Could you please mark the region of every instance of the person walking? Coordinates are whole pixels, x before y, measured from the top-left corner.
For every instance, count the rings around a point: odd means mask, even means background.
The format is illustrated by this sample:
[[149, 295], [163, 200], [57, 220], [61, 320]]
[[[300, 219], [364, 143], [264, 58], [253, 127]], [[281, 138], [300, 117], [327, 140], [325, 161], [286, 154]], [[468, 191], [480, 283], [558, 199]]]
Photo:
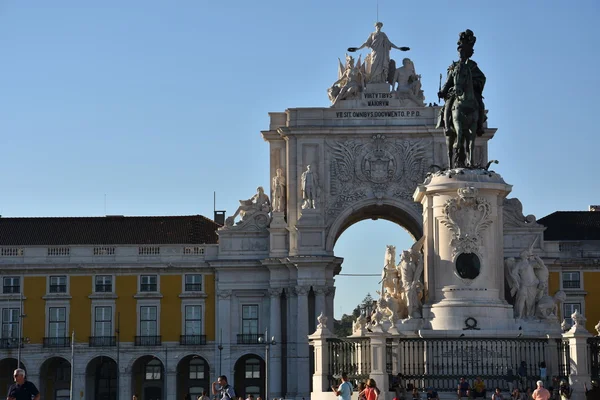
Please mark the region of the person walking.
[[212, 383], [212, 391], [213, 395], [220, 394], [220, 400], [234, 400], [236, 397], [234, 389], [228, 383], [227, 378], [224, 374], [218, 377], [217, 381]]
[[36, 386], [31, 382], [26, 380], [26, 374], [24, 370], [20, 368], [16, 368], [13, 375], [15, 383], [9, 387], [7, 396], [7, 400], [40, 400], [40, 394]]
[[341, 379], [342, 383], [340, 384], [338, 388], [332, 387], [333, 392], [337, 395], [339, 400], [351, 400], [351, 397], [353, 390], [352, 384], [348, 380], [347, 373], [343, 372], [341, 375]]

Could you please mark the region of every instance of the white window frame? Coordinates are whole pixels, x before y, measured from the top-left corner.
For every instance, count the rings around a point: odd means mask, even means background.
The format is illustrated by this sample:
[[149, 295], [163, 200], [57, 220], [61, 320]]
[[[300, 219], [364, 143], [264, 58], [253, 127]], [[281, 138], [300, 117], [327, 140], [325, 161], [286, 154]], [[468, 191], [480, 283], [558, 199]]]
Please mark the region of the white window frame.
[[116, 304], [115, 300], [105, 299], [93, 299], [92, 302], [90, 311], [92, 316], [91, 321], [91, 328], [92, 336], [95, 336], [95, 311], [96, 307], [112, 307], [112, 322], [113, 334], [109, 336], [116, 336], [117, 321], [116, 320]]
[[[240, 306], [240, 334], [249, 335], [255, 335], [253, 334], [259, 335], [261, 332], [261, 324], [260, 326], [261, 318], [261, 310], [260, 303], [258, 302], [248, 302], [246, 303], [241, 303]], [[244, 332], [244, 317], [243, 310], [245, 306], [256, 306], [257, 310], [257, 332], [254, 333]]]
[[[182, 280], [182, 293], [189, 293], [187, 294], [196, 293], [203, 293], [205, 292], [204, 287], [205, 289], [204, 282], [204, 274], [198, 273], [187, 273], [183, 275]], [[199, 276], [200, 278], [201, 291], [190, 291], [186, 290], [186, 280], [188, 276]]]
[[[572, 291], [580, 291], [584, 290], [584, 283], [583, 278], [584, 274], [583, 271], [579, 270], [562, 270], [560, 273], [560, 288], [561, 290]], [[578, 273], [579, 275], [579, 282], [580, 284], [578, 288], [564, 288], [563, 279], [563, 274], [566, 273]]]
[[[68, 296], [70, 292], [70, 276], [66, 274], [58, 274], [54, 275], [48, 275], [46, 281], [47, 281], [46, 294], [52, 296]], [[63, 277], [65, 278], [66, 290], [65, 292], [52, 292], [50, 291], [51, 283], [51, 278], [55, 278], [57, 277]]]
[[[561, 314], [566, 314], [565, 311], [565, 305], [570, 304], [579, 304], [580, 306], [580, 313], [585, 316], [585, 300], [583, 296], [580, 297], [567, 297], [567, 299], [562, 303], [561, 310]], [[563, 315], [563, 319], [568, 321], [571, 324], [573, 324], [570, 313], [569, 315]]]
[[[18, 339], [19, 331], [19, 326], [21, 322], [20, 313], [20, 309], [18, 305], [14, 306], [3, 306], [0, 310], [1, 315], [0, 316], [0, 335], [2, 338], [11, 339]], [[7, 310], [11, 310], [16, 311], [17, 315], [17, 323], [16, 321], [17, 327], [16, 336], [5, 336], [4, 327], [5, 322], [4, 317], [4, 311]], [[14, 324], [11, 320], [10, 324]]]
[[[115, 284], [116, 284], [116, 280], [115, 275], [107, 274], [95, 274], [97, 275], [93, 275], [92, 284], [92, 293], [96, 295], [108, 295], [116, 293]], [[111, 289], [113, 289], [109, 292], [97, 292], [96, 289], [96, 281], [97, 277], [110, 277], [111, 281]]]
[[[149, 274], [142, 274], [138, 275], [138, 294], [142, 295], [147, 294], [155, 294], [160, 293], [160, 276], [161, 275], [157, 274], [147, 273]], [[156, 291], [142, 291], [141, 289], [142, 281], [142, 277], [144, 276], [155, 276], [156, 278]]]
[[[22, 276], [14, 275], [9, 275], [7, 276], [3, 276], [2, 279], [2, 293], [5, 295], [18, 295], [22, 293], [23, 293], [23, 283], [24, 279], [22, 279]], [[18, 279], [19, 285], [19, 291], [15, 293], [11, 292], [10, 293], [6, 292], [4, 292], [5, 283], [5, 279]], [[8, 285], [12, 287], [15, 285]]]
[[[93, 310], [92, 318], [93, 320], [93, 328], [92, 332], [94, 337], [110, 337], [115, 336], [115, 328], [114, 313], [114, 309], [111, 305], [107, 305], [101, 304], [103, 305], [96, 304]], [[111, 308], [108, 314], [110, 317], [110, 327], [109, 334], [97, 335], [96, 328], [96, 322], [107, 322], [107, 320], [98, 321], [96, 312], [98, 308]]]
[[137, 321], [136, 336], [141, 336], [141, 307], [156, 307], [157, 311], [156, 324], [157, 322], [157, 329], [156, 336], [161, 336], [160, 330], [161, 320], [161, 307], [160, 300], [149, 299], [147, 300], [138, 300], [136, 305], [137, 313]]
[[50, 302], [46, 301], [46, 318], [45, 337], [52, 338], [59, 338], [50, 335], [50, 309], [55, 308], [65, 308], [65, 337], [70, 337], [70, 307], [68, 302]]

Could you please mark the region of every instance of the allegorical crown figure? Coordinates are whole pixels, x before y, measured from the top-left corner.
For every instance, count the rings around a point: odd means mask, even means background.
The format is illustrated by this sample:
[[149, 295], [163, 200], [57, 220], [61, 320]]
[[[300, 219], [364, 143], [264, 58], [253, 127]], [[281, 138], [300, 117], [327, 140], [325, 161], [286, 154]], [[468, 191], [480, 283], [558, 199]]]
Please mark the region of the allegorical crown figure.
[[484, 123], [486, 118], [482, 95], [486, 80], [485, 76], [474, 61], [470, 59], [474, 52], [474, 46], [476, 38], [471, 30], [467, 30], [460, 33], [458, 44], [459, 61], [454, 62], [449, 66], [446, 83], [439, 90], [438, 97], [445, 99], [445, 104], [441, 111], [438, 126], [444, 128], [448, 150], [448, 160], [449, 168], [466, 167], [475, 167], [473, 160], [475, 140], [476, 136], [481, 136], [484, 132]]

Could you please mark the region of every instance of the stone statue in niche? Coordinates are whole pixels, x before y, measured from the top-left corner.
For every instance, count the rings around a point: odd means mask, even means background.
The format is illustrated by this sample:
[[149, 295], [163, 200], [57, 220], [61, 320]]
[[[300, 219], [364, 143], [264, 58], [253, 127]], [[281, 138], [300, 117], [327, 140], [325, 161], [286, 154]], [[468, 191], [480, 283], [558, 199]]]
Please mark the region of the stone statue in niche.
[[402, 62], [403, 66], [395, 70], [392, 82], [392, 91], [394, 89], [398, 98], [406, 98], [413, 101], [419, 106], [425, 106], [423, 91], [421, 89], [421, 76], [416, 74], [415, 68], [413, 62], [408, 58], [404, 58]]
[[482, 94], [486, 80], [485, 76], [474, 61], [470, 59], [474, 52], [474, 46], [476, 39], [472, 31], [468, 29], [460, 34], [458, 43], [459, 61], [452, 63], [448, 69], [447, 80], [438, 93], [438, 97], [446, 100], [440, 115], [437, 127], [443, 127], [445, 132], [448, 151], [448, 162], [449, 168], [474, 167], [475, 136], [481, 136], [484, 132], [484, 124], [486, 117]]
[[539, 302], [547, 295], [549, 271], [539, 256], [533, 254], [532, 248], [522, 251], [518, 260], [512, 257], [505, 259], [505, 274], [510, 290], [511, 296], [515, 296], [514, 310], [515, 314], [515, 318], [532, 318], [536, 316], [537, 307]]
[[306, 171], [302, 173], [301, 178], [301, 188], [302, 196], [303, 200], [302, 209], [315, 209], [318, 202], [318, 193], [319, 189], [318, 176], [316, 172], [311, 169], [311, 165], [307, 165]]
[[227, 218], [226, 223], [227, 226], [233, 226], [235, 219], [239, 214], [241, 217], [240, 223], [244, 222], [249, 217], [258, 212], [263, 212], [267, 213], [271, 211], [271, 204], [268, 195], [265, 194], [262, 186], [259, 186], [255, 195], [249, 199], [245, 200], [239, 200], [240, 204], [234, 215]]
[[371, 33], [365, 42], [358, 48], [350, 47], [348, 51], [353, 52], [365, 48], [371, 48], [370, 60], [367, 73], [367, 84], [374, 83], [380, 83], [391, 82], [392, 77], [390, 77], [390, 52], [392, 48], [402, 51], [407, 51], [411, 49], [407, 47], [399, 47], [392, 43], [384, 32], [380, 31], [384, 23], [378, 22], [375, 25], [375, 32]]
[[282, 168], [277, 168], [276, 172], [276, 176], [272, 177], [273, 209], [274, 212], [285, 212], [285, 206], [286, 183]]
[[339, 60], [338, 79], [328, 90], [328, 95], [333, 107], [341, 100], [347, 100], [360, 98], [360, 95], [364, 88], [365, 82], [365, 72], [364, 67], [359, 59], [356, 65], [355, 65], [353, 56], [346, 55], [346, 63], [344, 67]]

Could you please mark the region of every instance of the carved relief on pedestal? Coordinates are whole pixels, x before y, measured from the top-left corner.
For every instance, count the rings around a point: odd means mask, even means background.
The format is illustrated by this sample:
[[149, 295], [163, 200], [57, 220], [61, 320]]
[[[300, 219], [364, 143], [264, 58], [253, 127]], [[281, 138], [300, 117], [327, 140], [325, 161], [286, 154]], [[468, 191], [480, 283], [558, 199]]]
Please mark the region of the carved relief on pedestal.
[[392, 197], [406, 200], [410, 205], [420, 206], [412, 201], [412, 196], [418, 184], [423, 182], [428, 168], [433, 162], [427, 155], [427, 149], [432, 146], [431, 142], [425, 139], [407, 140], [391, 139], [382, 134], [372, 135], [371, 140], [353, 139], [327, 142], [330, 152], [330, 183], [329, 198], [327, 204], [327, 218], [329, 223], [345, 208], [354, 202], [369, 198], [381, 200], [385, 197]]
[[491, 212], [491, 203], [482, 197], [478, 197], [478, 190], [473, 187], [464, 187], [457, 190], [458, 196], [447, 200], [442, 210], [443, 216], [441, 222], [448, 228], [451, 233], [451, 245], [454, 256], [463, 253], [469, 254], [473, 253], [477, 253], [481, 254], [481, 241], [483, 231], [489, 227], [493, 222], [490, 216]]

